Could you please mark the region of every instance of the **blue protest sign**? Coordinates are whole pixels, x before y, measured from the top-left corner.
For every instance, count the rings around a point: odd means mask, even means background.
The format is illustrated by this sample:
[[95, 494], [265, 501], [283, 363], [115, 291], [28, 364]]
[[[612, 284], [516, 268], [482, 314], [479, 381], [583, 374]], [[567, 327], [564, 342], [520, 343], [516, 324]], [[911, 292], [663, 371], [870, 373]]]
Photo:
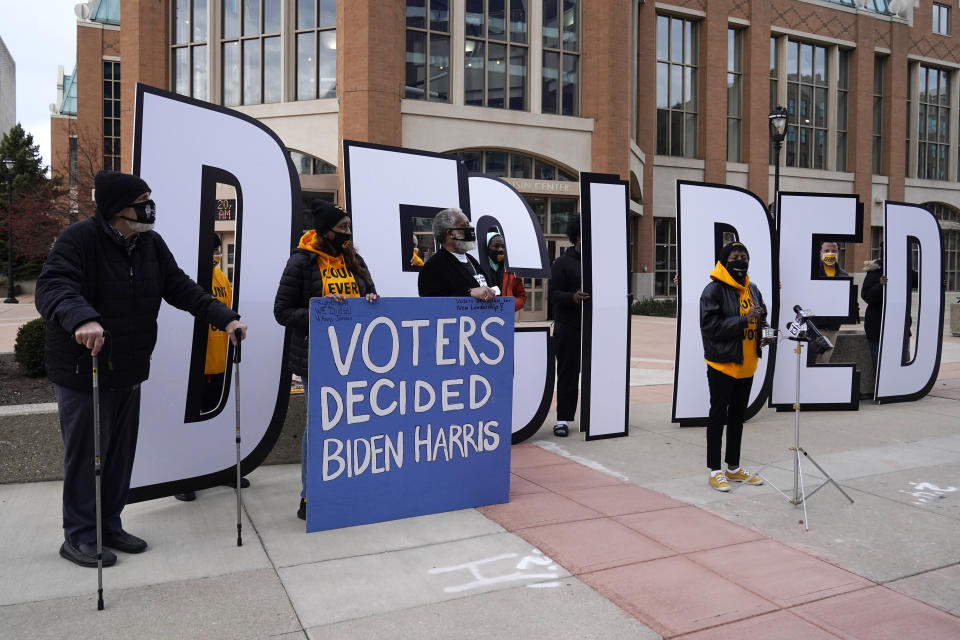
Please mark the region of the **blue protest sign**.
[[504, 502], [508, 501], [513, 375], [513, 300], [505, 297], [484, 304], [471, 298], [390, 298], [371, 302], [352, 298], [340, 304], [328, 298], [311, 299], [308, 400], [307, 531], [317, 531]]

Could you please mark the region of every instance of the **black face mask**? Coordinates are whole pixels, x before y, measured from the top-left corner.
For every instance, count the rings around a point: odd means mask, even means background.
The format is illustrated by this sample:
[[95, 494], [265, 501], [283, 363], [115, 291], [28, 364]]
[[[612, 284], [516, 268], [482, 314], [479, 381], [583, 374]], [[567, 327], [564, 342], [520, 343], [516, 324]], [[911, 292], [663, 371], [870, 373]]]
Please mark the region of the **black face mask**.
[[340, 232], [334, 231], [334, 236], [331, 243], [335, 249], [340, 250], [344, 249], [348, 244], [352, 242], [352, 234], [348, 234]]
[[141, 223], [150, 224], [154, 224], [156, 216], [156, 206], [154, 201], [150, 200], [145, 201], [128, 205], [136, 212], [136, 221]]
[[505, 256], [505, 251], [502, 250], [498, 251], [489, 251], [488, 254], [490, 260], [497, 263], [503, 263]]
[[450, 230], [453, 231], [458, 231], [463, 233], [463, 236], [455, 239], [468, 242], [476, 241], [476, 230], [470, 226], [466, 227], [456, 227]]
[[746, 276], [748, 269], [748, 260], [732, 260], [727, 263], [726, 266], [727, 271], [735, 278], [742, 278]]

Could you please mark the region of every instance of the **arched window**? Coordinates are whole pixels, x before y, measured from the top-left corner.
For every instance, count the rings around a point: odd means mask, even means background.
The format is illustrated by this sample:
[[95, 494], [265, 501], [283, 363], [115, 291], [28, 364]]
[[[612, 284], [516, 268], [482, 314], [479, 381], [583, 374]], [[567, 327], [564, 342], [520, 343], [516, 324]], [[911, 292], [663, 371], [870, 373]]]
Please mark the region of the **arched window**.
[[452, 152], [462, 161], [469, 172], [483, 173], [492, 176], [544, 180], [571, 181], [579, 181], [576, 172], [544, 159], [527, 154], [499, 149], [465, 149]]

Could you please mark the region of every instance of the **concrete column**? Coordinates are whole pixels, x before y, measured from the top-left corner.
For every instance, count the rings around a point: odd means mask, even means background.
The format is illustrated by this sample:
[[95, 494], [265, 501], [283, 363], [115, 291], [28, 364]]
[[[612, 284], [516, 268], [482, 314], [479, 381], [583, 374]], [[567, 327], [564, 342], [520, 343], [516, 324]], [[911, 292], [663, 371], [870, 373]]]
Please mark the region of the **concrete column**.
[[849, 84], [847, 119], [848, 140], [847, 151], [847, 171], [855, 172], [854, 189], [864, 206], [864, 227], [863, 242], [854, 244], [847, 244], [846, 256], [846, 271], [851, 272], [861, 271], [863, 262], [870, 258], [870, 221], [872, 206], [872, 182], [873, 86], [875, 58], [874, 49], [874, 19], [862, 13], [857, 16], [858, 46], [849, 56]]
[[721, 183], [726, 182], [726, 166], [727, 144], [726, 136], [727, 98], [726, 76], [727, 72], [727, 39], [729, 0], [714, 0], [706, 17], [699, 25], [699, 80], [700, 91], [698, 105], [699, 151], [698, 157], [703, 157], [705, 162], [705, 178], [706, 182]]
[[[884, 76], [883, 117], [882, 137], [883, 141], [883, 167], [889, 177], [888, 200], [903, 201], [905, 197], [905, 175], [914, 176], [917, 168], [916, 161], [917, 124], [918, 110], [917, 79], [915, 75], [912, 87], [908, 87], [908, 67], [907, 52], [910, 41], [909, 28], [895, 24], [891, 29], [891, 53], [887, 58]], [[906, 160], [907, 155], [901, 142], [909, 137], [912, 143], [909, 166]], [[908, 91], [913, 95], [909, 128], [907, 130], [907, 107]]]
[[[744, 33], [744, 67], [743, 84], [744, 118], [742, 126], [743, 136], [743, 157], [749, 164], [748, 189], [768, 204], [771, 200], [770, 181], [771, 167], [769, 161], [771, 144], [769, 135], [770, 41], [770, 3], [765, 0], [750, 0], [750, 26]], [[784, 100], [781, 104], [785, 105], [786, 90], [784, 77], [782, 73], [778, 88]]]
[[169, 51], [171, 12], [169, 0], [121, 0], [121, 28], [119, 42], [121, 65], [121, 119], [122, 169], [127, 172], [132, 169], [132, 150], [136, 82], [164, 89], [169, 89]]
[[[404, 82], [405, 35], [404, 3], [398, 0], [387, 2], [380, 0], [351, 0], [337, 2], [337, 96], [339, 100], [339, 140], [348, 139], [398, 146], [402, 144], [400, 103]], [[338, 154], [342, 168], [342, 144]], [[341, 202], [343, 175], [341, 170]]]
[[637, 70], [637, 133], [636, 142], [646, 155], [643, 173], [640, 177], [644, 202], [644, 215], [639, 219], [636, 229], [634, 263], [634, 269], [638, 272], [652, 273], [654, 269], [654, 216], [653, 177], [656, 146], [656, 12], [654, 3], [646, 2], [638, 6], [637, 41], [637, 51], [639, 63]]
[[591, 171], [617, 174], [623, 179], [629, 178], [630, 83], [626, 80], [631, 72], [631, 26], [626, 17], [631, 15], [631, 0], [593, 0], [588, 11], [581, 6], [581, 116], [594, 119], [591, 166]]

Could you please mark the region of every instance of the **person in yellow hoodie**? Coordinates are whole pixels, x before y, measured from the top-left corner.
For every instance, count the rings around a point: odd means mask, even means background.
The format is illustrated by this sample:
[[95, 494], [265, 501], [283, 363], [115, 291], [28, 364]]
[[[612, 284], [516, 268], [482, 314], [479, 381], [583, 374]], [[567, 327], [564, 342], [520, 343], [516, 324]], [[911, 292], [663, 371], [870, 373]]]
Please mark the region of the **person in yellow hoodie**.
[[[281, 277], [274, 305], [274, 315], [279, 324], [292, 330], [288, 360], [289, 370], [302, 377], [305, 393], [308, 389], [309, 323], [309, 304], [312, 297], [326, 297], [341, 302], [350, 297], [362, 297], [371, 303], [379, 297], [367, 266], [352, 244], [351, 219], [346, 211], [329, 202], [318, 200], [312, 204], [310, 212], [312, 228], [301, 237], [298, 247], [292, 252]], [[302, 437], [301, 458], [301, 476], [302, 486], [297, 517], [306, 520], [306, 480], [308, 445], [306, 428]]]
[[[710, 408], [707, 426], [707, 465], [710, 470], [709, 485], [718, 491], [730, 491], [730, 481], [761, 485], [763, 480], [740, 467], [740, 451], [744, 416], [747, 408], [752, 381], [765, 340], [761, 330], [766, 325], [766, 309], [759, 290], [748, 278], [749, 254], [743, 243], [733, 242], [722, 247], [718, 262], [710, 274], [711, 281], [703, 290], [700, 300], [700, 322], [710, 397]], [[728, 466], [725, 472], [721, 464], [721, 445], [725, 422], [727, 442], [725, 460]]]

